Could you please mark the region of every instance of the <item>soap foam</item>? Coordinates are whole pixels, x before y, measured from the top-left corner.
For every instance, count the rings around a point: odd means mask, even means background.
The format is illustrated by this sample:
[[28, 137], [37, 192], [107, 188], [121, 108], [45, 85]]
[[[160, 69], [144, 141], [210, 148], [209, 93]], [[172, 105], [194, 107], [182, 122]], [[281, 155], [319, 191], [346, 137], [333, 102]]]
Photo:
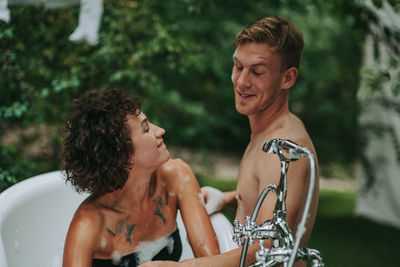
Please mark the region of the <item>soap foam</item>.
[[120, 262], [122, 257], [121, 253], [117, 251], [113, 251], [111, 255], [112, 259], [112, 263], [115, 265], [118, 265]]
[[169, 237], [163, 237], [152, 241], [148, 241], [140, 242], [136, 249], [137, 257], [137, 261], [139, 265], [145, 262], [149, 261], [156, 255], [166, 246], [169, 253], [170, 254], [172, 254], [174, 246], [174, 241], [172, 237], [168, 236]]

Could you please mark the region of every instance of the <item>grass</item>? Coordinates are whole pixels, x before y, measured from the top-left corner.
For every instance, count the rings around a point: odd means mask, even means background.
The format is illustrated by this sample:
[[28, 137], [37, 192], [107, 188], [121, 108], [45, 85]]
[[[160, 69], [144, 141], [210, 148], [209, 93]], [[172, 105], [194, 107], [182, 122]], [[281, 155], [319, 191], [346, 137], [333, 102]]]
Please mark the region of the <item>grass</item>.
[[[319, 250], [322, 254], [324, 261], [326, 267], [369, 267], [392, 266], [400, 266], [400, 259], [397, 254], [399, 249], [400, 230], [392, 227], [379, 224], [367, 219], [355, 216], [354, 213], [356, 194], [352, 192], [342, 192], [321, 190], [317, 216], [312, 236], [308, 247]], [[224, 191], [235, 189], [235, 182], [231, 181], [226, 181], [200, 176], [199, 181], [200, 185], [211, 185]], [[234, 211], [228, 211], [224, 214], [232, 221], [234, 216]]]
[[400, 266], [400, 258], [397, 257], [399, 246], [400, 234], [400, 230], [395, 228], [383, 225], [364, 218], [354, 216], [354, 210], [356, 194], [355, 193], [328, 191], [321, 190], [320, 199], [317, 217], [314, 228], [312, 237], [310, 241], [310, 247], [318, 249], [323, 254], [325, 266], [357, 267]]

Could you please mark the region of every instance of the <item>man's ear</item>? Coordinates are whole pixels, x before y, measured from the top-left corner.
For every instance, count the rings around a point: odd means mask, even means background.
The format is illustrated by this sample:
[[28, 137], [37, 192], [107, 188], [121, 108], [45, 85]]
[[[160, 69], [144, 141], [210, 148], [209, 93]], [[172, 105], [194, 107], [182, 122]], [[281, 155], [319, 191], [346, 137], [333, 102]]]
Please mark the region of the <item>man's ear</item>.
[[292, 87], [296, 81], [298, 74], [298, 69], [294, 67], [291, 67], [287, 69], [282, 76], [281, 86], [281, 90], [282, 89], [286, 90]]

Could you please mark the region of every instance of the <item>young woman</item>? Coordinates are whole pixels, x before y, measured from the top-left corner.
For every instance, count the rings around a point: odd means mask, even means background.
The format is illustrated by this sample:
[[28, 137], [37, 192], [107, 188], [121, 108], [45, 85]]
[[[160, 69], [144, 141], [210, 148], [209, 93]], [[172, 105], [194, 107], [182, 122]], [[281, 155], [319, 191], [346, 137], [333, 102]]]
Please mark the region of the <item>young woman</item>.
[[176, 222], [177, 210], [180, 209], [182, 217], [194, 255], [198, 257], [220, 253], [218, 243], [212, 226], [203, 204], [199, 186], [191, 168], [180, 159], [171, 159], [162, 137], [165, 133], [164, 129], [152, 124], [142, 112], [139, 100], [133, 96], [119, 89], [114, 88], [87, 92], [72, 102], [72, 112], [60, 133], [64, 140], [61, 155], [68, 180], [78, 192], [91, 192], [90, 196], [78, 208], [72, 220], [65, 242], [63, 267], [114, 266], [136, 266], [144, 262], [154, 260], [179, 260], [182, 248]]

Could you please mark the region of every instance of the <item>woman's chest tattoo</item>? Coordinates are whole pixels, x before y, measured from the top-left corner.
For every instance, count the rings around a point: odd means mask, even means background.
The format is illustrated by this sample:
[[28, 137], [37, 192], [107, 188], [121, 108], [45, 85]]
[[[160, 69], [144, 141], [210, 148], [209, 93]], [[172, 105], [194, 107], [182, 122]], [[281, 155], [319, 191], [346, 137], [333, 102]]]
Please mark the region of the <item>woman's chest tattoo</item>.
[[[130, 224], [129, 221], [130, 215], [127, 216], [127, 217], [117, 222], [113, 229], [106, 227], [106, 229], [114, 238], [118, 235], [123, 235], [126, 241], [132, 244], [132, 233], [137, 224]], [[154, 215], [155, 215], [161, 218], [164, 224], [166, 223], [165, 210], [165, 208], [168, 204], [168, 192], [166, 192], [165, 197], [159, 196], [152, 200], [152, 201], [155, 205], [155, 210]]]
[[115, 229], [114, 231], [107, 227], [106, 228], [109, 233], [113, 236], [115, 237], [117, 234], [121, 234], [125, 236], [125, 240], [131, 244], [132, 242], [131, 235], [136, 225], [137, 224], [129, 224], [129, 219], [130, 215], [128, 215], [125, 219], [121, 220], [116, 223]]
[[168, 204], [168, 192], [166, 192], [165, 196], [165, 200], [161, 197], [163, 196], [158, 196], [157, 198], [153, 199], [153, 203], [154, 202], [156, 206], [156, 210], [155, 210], [154, 214], [158, 216], [162, 219], [162, 220], [165, 225], [166, 220], [165, 216], [165, 212], [164, 210], [165, 208]]

